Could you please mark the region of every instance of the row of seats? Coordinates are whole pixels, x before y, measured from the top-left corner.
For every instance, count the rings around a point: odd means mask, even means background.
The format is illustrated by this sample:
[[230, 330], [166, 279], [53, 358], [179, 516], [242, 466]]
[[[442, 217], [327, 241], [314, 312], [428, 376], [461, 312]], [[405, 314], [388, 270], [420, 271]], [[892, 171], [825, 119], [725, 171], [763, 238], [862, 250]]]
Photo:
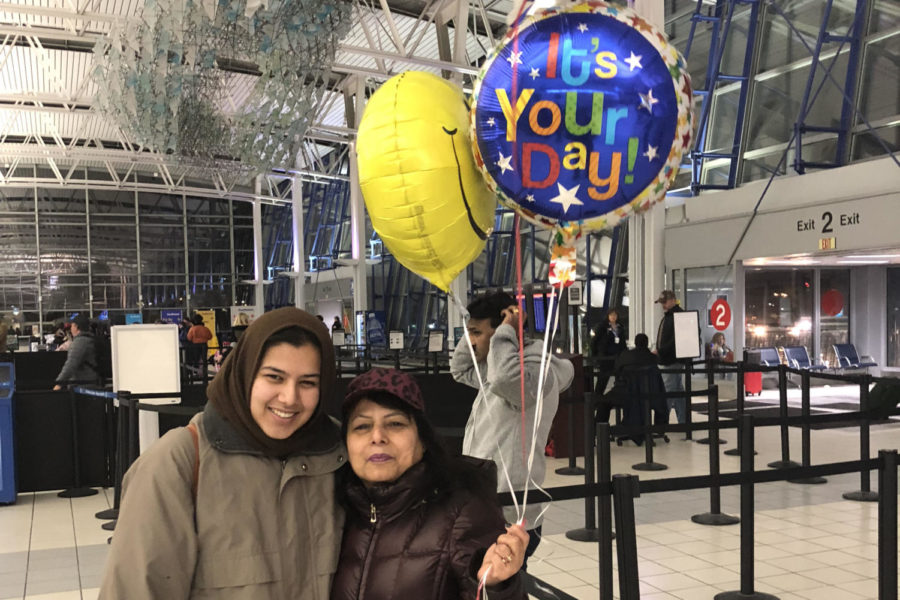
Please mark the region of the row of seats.
[[[853, 344], [834, 344], [833, 347], [837, 361], [836, 368], [865, 368], [878, 366], [872, 357], [867, 355], [860, 356]], [[817, 365], [812, 362], [805, 346], [786, 346], [782, 348], [787, 366], [797, 369], [806, 369], [815, 371], [827, 369], [826, 365]], [[776, 366], [782, 362], [778, 349], [774, 347], [763, 347], [755, 350], [759, 355], [759, 364], [766, 366]]]

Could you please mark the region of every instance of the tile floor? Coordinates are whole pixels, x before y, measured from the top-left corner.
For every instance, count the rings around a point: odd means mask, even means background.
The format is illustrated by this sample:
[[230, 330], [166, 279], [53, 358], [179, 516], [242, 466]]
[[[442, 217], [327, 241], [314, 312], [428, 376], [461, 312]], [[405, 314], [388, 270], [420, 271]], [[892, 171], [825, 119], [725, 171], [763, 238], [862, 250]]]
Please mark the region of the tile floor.
[[[782, 600], [874, 600], [877, 596], [877, 504], [842, 501], [841, 493], [860, 488], [859, 474], [830, 477], [826, 485], [800, 485], [780, 482], [759, 485], [756, 489], [755, 590], [773, 594]], [[0, 599], [94, 600], [108, 549], [107, 535], [93, 515], [111, 505], [112, 490], [101, 490], [98, 495], [70, 500], [58, 498], [55, 492], [20, 494], [17, 504], [0, 507]], [[641, 596], [643, 600], [711, 600], [719, 592], [740, 589], [740, 526], [713, 527], [694, 524], [689, 516], [709, 510], [709, 492], [701, 490], [644, 494], [635, 501]], [[529, 566], [529, 573], [573, 598], [598, 599], [597, 545], [567, 540], [564, 532], [584, 526], [584, 500], [552, 502], [545, 519], [544, 538]], [[637, 473], [642, 479], [707, 474], [708, 446], [682, 440], [677, 433], [669, 444], [658, 446], [655, 459], [670, 466], [665, 472], [636, 472], [630, 466], [643, 460], [643, 449], [632, 444], [612, 448], [612, 473]], [[812, 436], [812, 464], [858, 459], [859, 449], [857, 428], [814, 430]], [[780, 459], [778, 428], [758, 429], [756, 467], [763, 470], [768, 462]], [[900, 447], [900, 423], [872, 427], [871, 451]], [[828, 411], [824, 405], [835, 401], [852, 402], [857, 393], [853, 388], [820, 387], [813, 390], [813, 403]], [[579, 483], [581, 478], [552, 473], [567, 460], [551, 460], [546, 487]], [[739, 514], [738, 489], [722, 489], [722, 511]], [[733, 472], [739, 469], [739, 457], [720, 455], [722, 472]], [[790, 429], [792, 458], [799, 460], [800, 430]], [[733, 397], [733, 383], [721, 382], [723, 398]], [[777, 403], [777, 391], [765, 390], [760, 400]], [[733, 448], [736, 431], [728, 429], [723, 436]], [[799, 403], [799, 390], [789, 390], [790, 403]], [[872, 488], [877, 490], [877, 475], [872, 473]]]

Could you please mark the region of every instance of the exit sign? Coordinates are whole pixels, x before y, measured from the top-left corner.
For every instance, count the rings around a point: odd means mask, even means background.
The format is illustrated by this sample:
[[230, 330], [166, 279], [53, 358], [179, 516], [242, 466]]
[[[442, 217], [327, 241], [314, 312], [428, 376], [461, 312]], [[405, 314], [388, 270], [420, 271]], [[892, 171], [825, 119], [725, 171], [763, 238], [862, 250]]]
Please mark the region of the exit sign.
[[836, 249], [836, 237], [828, 237], [819, 239], [818, 248], [820, 250], [832, 250]]

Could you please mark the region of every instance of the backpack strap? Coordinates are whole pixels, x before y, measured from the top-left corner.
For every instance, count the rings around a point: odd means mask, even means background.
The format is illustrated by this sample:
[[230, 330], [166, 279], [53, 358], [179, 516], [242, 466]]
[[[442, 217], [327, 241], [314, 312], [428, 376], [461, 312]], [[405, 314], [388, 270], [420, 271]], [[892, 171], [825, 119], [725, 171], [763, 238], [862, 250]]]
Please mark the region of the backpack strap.
[[186, 426], [191, 434], [195, 452], [195, 458], [193, 467], [193, 471], [191, 489], [192, 494], [195, 504], [197, 497], [197, 490], [199, 474], [199, 436], [197, 428], [194, 423], [190, 423]]

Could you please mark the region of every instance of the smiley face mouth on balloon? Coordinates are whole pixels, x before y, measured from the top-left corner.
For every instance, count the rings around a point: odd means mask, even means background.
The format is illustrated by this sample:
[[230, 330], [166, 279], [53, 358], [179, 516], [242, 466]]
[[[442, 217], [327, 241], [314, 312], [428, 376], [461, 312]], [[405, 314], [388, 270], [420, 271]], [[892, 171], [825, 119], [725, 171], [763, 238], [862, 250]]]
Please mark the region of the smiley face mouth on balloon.
[[457, 128], [450, 130], [442, 126], [443, 131], [450, 136], [451, 145], [453, 150], [453, 154], [457, 165], [459, 187], [463, 203], [465, 207], [467, 216], [470, 224], [475, 234], [482, 240], [487, 240], [488, 234], [480, 228], [474, 219], [466, 194], [464, 187], [460, 163], [455, 145], [454, 137], [458, 130]]

